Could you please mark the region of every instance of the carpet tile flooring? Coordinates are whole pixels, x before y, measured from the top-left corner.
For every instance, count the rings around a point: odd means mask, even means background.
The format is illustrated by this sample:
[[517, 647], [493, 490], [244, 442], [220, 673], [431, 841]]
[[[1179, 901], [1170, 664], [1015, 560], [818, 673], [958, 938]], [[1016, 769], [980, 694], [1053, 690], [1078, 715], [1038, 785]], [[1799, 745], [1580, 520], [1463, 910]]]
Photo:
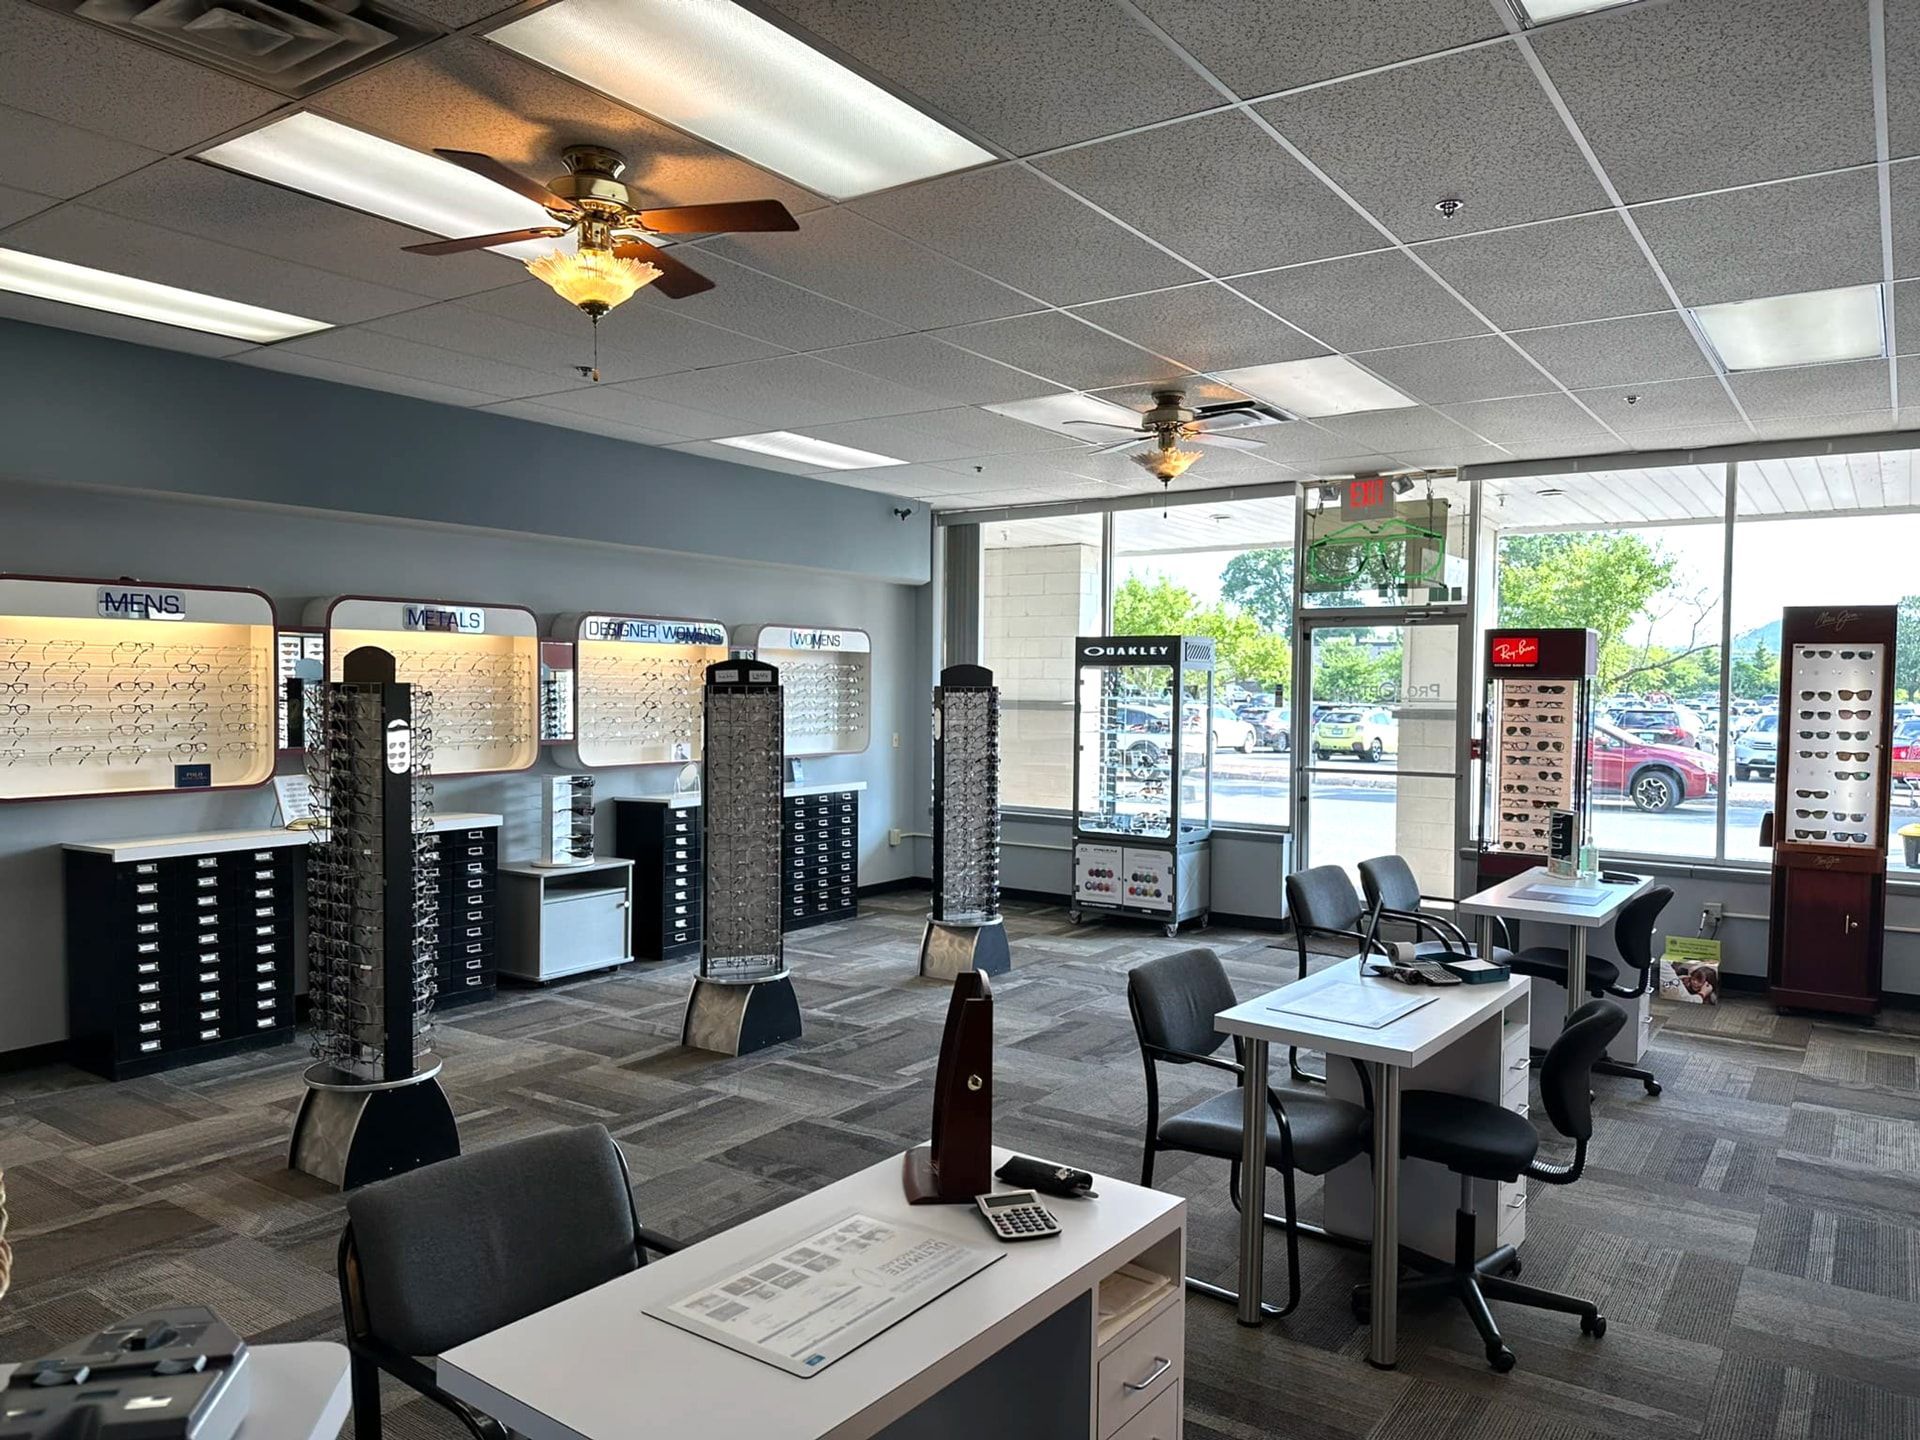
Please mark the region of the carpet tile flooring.
[[[1661, 1005], [1650, 1063], [1666, 1084], [1657, 1100], [1632, 1081], [1598, 1078], [1597, 1134], [1585, 1178], [1571, 1187], [1533, 1187], [1524, 1256], [1528, 1281], [1593, 1297], [1611, 1320], [1604, 1341], [1586, 1340], [1569, 1318], [1496, 1305], [1520, 1368], [1494, 1376], [1464, 1315], [1453, 1305], [1403, 1307], [1400, 1368], [1376, 1373], [1346, 1300], [1365, 1258], [1309, 1242], [1303, 1246], [1304, 1300], [1297, 1313], [1258, 1332], [1240, 1329], [1224, 1304], [1190, 1297], [1187, 1410], [1189, 1440], [1920, 1440], [1920, 1017], [1892, 1012], [1873, 1027], [1778, 1014], [1760, 999], [1734, 996], [1717, 1008]], [[859, 920], [789, 938], [807, 1032], [801, 1042], [737, 1060], [684, 1051], [676, 1043], [690, 966], [640, 966], [546, 990], [512, 991], [441, 1024], [438, 1046], [467, 1149], [590, 1120], [608, 1126], [629, 1157], [643, 1220], [689, 1240], [708, 1235], [923, 1139], [946, 991], [914, 974], [925, 897], [902, 893], [867, 902]], [[339, 1197], [284, 1165], [305, 1051], [291, 1046], [111, 1086], [59, 1064], [0, 1073], [0, 1142], [17, 1252], [13, 1292], [0, 1302], [0, 1358], [25, 1359], [131, 1310], [181, 1299], [208, 1303], [253, 1340], [338, 1336], [333, 1257], [342, 1218]], [[1027, 905], [1009, 911], [1016, 970], [996, 983], [996, 1139], [1010, 1146], [1126, 1178], [1137, 1176], [1146, 1101], [1123, 989], [1129, 966], [1194, 942], [1217, 949], [1243, 997], [1290, 978], [1294, 958], [1270, 936], [1215, 926], [1196, 941], [1123, 925], [1069, 926], [1061, 910]], [[1223, 1164], [1164, 1155], [1157, 1183], [1189, 1198], [1194, 1271], [1231, 1285], [1235, 1231]], [[388, 1432], [399, 1440], [455, 1433], [441, 1414], [387, 1386]], [[1212, 1079], [1167, 1074], [1168, 1110], [1213, 1093]], [[1283, 1246], [1268, 1245], [1270, 1296], [1285, 1286]], [[1318, 1182], [1302, 1179], [1302, 1213], [1319, 1217]]]

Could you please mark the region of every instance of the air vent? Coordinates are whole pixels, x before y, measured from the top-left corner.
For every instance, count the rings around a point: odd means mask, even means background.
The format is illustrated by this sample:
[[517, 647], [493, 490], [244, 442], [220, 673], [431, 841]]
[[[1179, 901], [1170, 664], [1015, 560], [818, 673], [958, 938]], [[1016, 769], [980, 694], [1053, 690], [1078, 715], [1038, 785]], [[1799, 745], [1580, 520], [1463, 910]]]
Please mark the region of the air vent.
[[350, 10], [309, 0], [46, 0], [39, 0], [46, 8], [81, 18], [295, 99], [419, 45], [440, 33], [371, 3], [353, 3]]
[[1275, 406], [1260, 401], [1246, 400], [1224, 402], [1196, 407], [1195, 412], [1196, 418], [1205, 420], [1208, 431], [1219, 432], [1294, 422], [1297, 417]]

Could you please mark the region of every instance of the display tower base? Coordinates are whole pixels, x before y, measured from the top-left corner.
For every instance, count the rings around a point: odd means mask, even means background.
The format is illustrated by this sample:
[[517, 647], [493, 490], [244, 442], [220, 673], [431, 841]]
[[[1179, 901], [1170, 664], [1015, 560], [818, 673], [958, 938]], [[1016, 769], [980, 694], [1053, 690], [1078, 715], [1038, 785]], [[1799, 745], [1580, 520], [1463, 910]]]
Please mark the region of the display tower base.
[[688, 1047], [728, 1055], [743, 1055], [800, 1038], [802, 1031], [801, 1015], [789, 972], [745, 983], [727, 983], [696, 976], [688, 1001], [683, 1024], [682, 1044]]
[[419, 1074], [394, 1082], [368, 1082], [326, 1064], [312, 1065], [305, 1074], [306, 1092], [297, 1114], [289, 1149], [289, 1167], [346, 1191], [459, 1155], [460, 1144], [454, 1112], [438, 1078], [440, 1067], [436, 1062]]
[[959, 974], [974, 971], [991, 975], [1007, 974], [1011, 967], [1010, 951], [1002, 919], [997, 917], [986, 921], [962, 923], [932, 920], [927, 923], [920, 948], [919, 973], [923, 978], [950, 980]]

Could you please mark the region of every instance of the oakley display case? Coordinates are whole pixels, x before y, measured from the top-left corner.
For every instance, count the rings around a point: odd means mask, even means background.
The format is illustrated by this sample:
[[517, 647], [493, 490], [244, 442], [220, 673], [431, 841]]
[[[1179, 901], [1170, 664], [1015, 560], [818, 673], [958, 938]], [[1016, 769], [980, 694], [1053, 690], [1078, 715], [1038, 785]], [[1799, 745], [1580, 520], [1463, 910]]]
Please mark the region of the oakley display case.
[[1546, 862], [1553, 812], [1570, 810], [1576, 817], [1575, 851], [1591, 837], [1591, 768], [1593, 748], [1611, 743], [1608, 734], [1594, 730], [1592, 684], [1597, 671], [1598, 636], [1590, 629], [1499, 629], [1488, 633], [1484, 655], [1479, 875], [1482, 887]]

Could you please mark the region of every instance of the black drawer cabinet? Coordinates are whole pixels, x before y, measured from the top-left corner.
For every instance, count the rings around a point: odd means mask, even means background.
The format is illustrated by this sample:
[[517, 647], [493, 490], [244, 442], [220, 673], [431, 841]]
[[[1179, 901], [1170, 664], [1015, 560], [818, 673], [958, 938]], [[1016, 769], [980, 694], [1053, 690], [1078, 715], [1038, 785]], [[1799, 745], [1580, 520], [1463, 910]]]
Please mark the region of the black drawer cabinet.
[[637, 960], [666, 960], [698, 955], [702, 939], [702, 829], [700, 805], [621, 799], [614, 801], [614, 857], [634, 861], [633, 954]]
[[858, 792], [848, 790], [786, 797], [782, 800], [783, 860], [783, 930], [790, 931], [853, 918], [857, 914]]
[[494, 919], [498, 896], [497, 827], [447, 829], [421, 838], [418, 866], [438, 888], [440, 914], [436, 1010], [491, 998], [497, 991], [497, 954]]
[[70, 1049], [74, 1063], [113, 1079], [149, 1073], [235, 1051], [289, 1041], [294, 1034], [293, 981], [304, 906], [305, 846], [285, 845], [125, 861], [104, 852], [65, 851]]

